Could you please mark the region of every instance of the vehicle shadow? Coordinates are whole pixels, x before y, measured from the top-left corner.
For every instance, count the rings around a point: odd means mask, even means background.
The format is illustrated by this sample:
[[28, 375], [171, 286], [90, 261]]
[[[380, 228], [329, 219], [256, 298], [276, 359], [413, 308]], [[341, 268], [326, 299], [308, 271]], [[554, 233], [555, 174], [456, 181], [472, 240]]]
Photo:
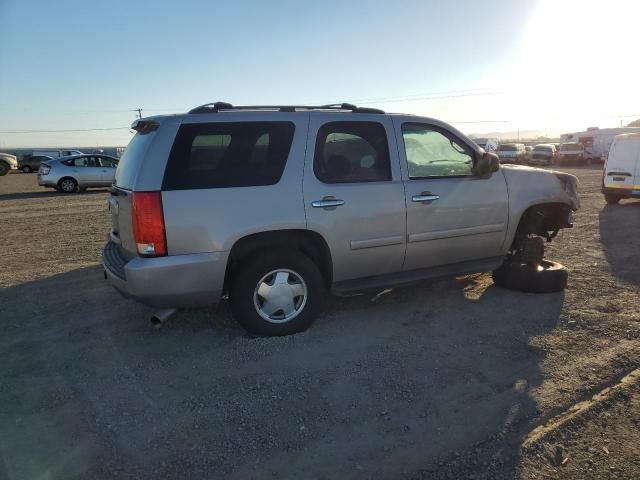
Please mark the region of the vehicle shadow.
[[0, 201], [7, 200], [38, 199], [40, 198], [61, 197], [72, 197], [75, 195], [84, 195], [103, 194], [109, 191], [104, 189], [91, 189], [80, 193], [68, 194], [63, 193], [52, 190], [17, 192], [4, 194], [0, 194]]
[[601, 242], [612, 273], [628, 282], [639, 285], [640, 281], [637, 271], [637, 267], [640, 263], [640, 206], [640, 202], [632, 200], [623, 200], [619, 205], [606, 205], [599, 213], [599, 228]]
[[182, 312], [157, 331], [144, 320], [149, 310], [116, 294], [102, 278], [100, 266], [75, 270], [0, 290], [2, 378], [0, 420], [3, 430], [0, 452], [8, 478], [33, 478], [45, 472], [52, 478], [114, 478], [125, 472], [139, 472], [138, 478], [184, 477], [239, 478], [428, 478], [432, 475], [466, 479], [470, 471], [491, 478], [510, 478], [516, 475], [520, 441], [537, 409], [531, 391], [544, 380], [540, 366], [544, 355], [530, 340], [555, 328], [565, 300], [562, 294], [534, 295], [511, 292], [494, 286], [488, 275], [475, 275], [396, 290], [384, 295], [332, 299], [311, 330], [288, 337], [252, 338], [233, 321], [224, 303], [217, 310]]

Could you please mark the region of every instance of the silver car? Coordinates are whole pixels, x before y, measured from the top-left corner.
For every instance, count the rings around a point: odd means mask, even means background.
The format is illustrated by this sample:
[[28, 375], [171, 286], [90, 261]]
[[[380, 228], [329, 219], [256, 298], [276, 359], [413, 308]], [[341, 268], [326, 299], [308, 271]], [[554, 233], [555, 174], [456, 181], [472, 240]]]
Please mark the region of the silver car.
[[71, 193], [85, 190], [90, 187], [108, 187], [113, 184], [118, 163], [116, 158], [103, 155], [83, 154], [42, 162], [38, 171], [38, 185], [45, 187], [49, 187], [65, 193]]
[[500, 165], [496, 156], [486, 152], [452, 126], [432, 118], [392, 114], [351, 105], [308, 107], [237, 107], [223, 103], [200, 106], [183, 115], [160, 116], [137, 120], [132, 127], [137, 131], [119, 162], [109, 204], [113, 224], [103, 251], [104, 275], [121, 294], [162, 310], [151, 318], [159, 323], [176, 309], [213, 305], [227, 295], [234, 317], [249, 331], [264, 335], [284, 335], [306, 329], [321, 307], [327, 292], [343, 293], [382, 288], [442, 276], [491, 271], [497, 285], [530, 292], [550, 292], [564, 289], [568, 273], [563, 266], [544, 259], [544, 243], [554, 238], [559, 229], [572, 226], [572, 212], [578, 208], [577, 181], [573, 175], [521, 166]]

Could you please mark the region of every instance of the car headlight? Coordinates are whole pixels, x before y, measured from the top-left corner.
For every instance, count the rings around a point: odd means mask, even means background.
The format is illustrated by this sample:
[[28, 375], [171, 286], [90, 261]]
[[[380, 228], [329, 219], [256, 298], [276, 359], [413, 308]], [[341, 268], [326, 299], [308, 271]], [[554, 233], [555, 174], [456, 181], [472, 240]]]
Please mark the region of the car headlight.
[[39, 170], [42, 175], [48, 175], [50, 172], [51, 168], [50, 166], [42, 165]]

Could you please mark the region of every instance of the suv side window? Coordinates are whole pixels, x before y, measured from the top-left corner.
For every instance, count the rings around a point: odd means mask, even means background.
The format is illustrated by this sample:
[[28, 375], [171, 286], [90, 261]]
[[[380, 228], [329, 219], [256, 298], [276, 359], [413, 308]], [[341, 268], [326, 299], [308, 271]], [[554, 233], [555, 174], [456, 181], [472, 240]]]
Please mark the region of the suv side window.
[[391, 181], [391, 174], [389, 150], [386, 131], [383, 125], [377, 122], [330, 122], [322, 126], [318, 131], [315, 148], [314, 165], [314, 171], [317, 178], [324, 183], [338, 183]]
[[292, 122], [235, 122], [231, 123], [214, 123], [184, 124], [180, 127], [170, 154], [163, 182], [163, 190], [174, 190], [272, 185], [278, 183], [283, 173], [292, 143], [295, 127]]
[[434, 126], [412, 123], [405, 123], [402, 127], [402, 131], [408, 165], [409, 179], [419, 179], [437, 177], [460, 177], [471, 176], [473, 172], [473, 153], [470, 148], [445, 130]]
[[89, 163], [89, 157], [81, 157], [73, 159], [63, 162], [63, 163], [69, 166], [80, 167], [86, 167], [90, 166]]

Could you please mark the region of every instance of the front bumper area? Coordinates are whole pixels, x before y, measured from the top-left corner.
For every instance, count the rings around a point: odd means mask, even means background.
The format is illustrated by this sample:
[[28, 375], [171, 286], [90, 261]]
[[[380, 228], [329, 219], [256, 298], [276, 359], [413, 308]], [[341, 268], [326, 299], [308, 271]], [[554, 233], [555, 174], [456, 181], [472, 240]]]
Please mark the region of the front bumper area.
[[217, 252], [148, 258], [136, 257], [127, 261], [121, 253], [118, 244], [108, 241], [103, 250], [102, 261], [107, 278], [114, 288], [125, 297], [135, 300], [152, 307], [161, 308], [193, 308], [213, 305], [219, 302], [223, 288], [228, 252]]

